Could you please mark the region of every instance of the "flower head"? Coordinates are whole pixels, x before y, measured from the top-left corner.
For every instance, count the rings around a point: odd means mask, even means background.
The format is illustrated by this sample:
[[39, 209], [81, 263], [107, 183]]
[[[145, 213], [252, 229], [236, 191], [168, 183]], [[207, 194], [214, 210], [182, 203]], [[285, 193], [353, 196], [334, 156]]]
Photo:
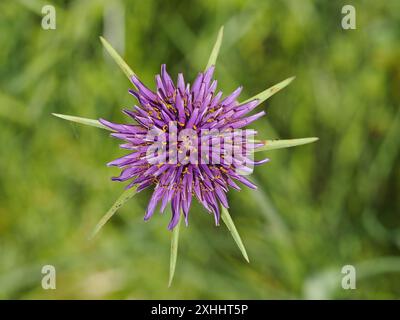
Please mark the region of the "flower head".
[[243, 176], [252, 173], [254, 165], [261, 164], [269, 160], [253, 161], [253, 152], [292, 147], [317, 141], [317, 137], [277, 140], [260, 140], [255, 144], [253, 138], [256, 132], [252, 130], [242, 130], [242, 128], [263, 116], [264, 112], [245, 116], [257, 106], [292, 82], [293, 76], [263, 91], [242, 103], [237, 102], [241, 87], [222, 99], [222, 92], [216, 92], [217, 82], [212, 79], [215, 64], [223, 37], [223, 27], [221, 27], [204, 73], [199, 73], [192, 85], [185, 83], [183, 75], [179, 73], [176, 86], [167, 72], [164, 64], [161, 68], [161, 75], [156, 76], [156, 93], [143, 84], [128, 65], [104, 38], [100, 37], [102, 44], [121, 69], [134, 85], [136, 89], [128, 91], [139, 101], [132, 110], [123, 110], [133, 122], [128, 124], [116, 124], [103, 119], [96, 120], [68, 115], [52, 113], [57, 117], [70, 121], [113, 131], [112, 135], [125, 141], [120, 146], [132, 152], [108, 164], [122, 168], [120, 176], [111, 179], [119, 181], [130, 181], [123, 193], [96, 225], [90, 237], [93, 238], [115, 212], [135, 194], [148, 187], [155, 186], [145, 216], [146, 221], [152, 216], [159, 202], [161, 202], [161, 213], [170, 202], [173, 216], [167, 228], [172, 229], [169, 286], [171, 285], [175, 271], [179, 236], [180, 216], [184, 214], [186, 225], [193, 195], [197, 198], [208, 211], [214, 215], [217, 226], [221, 216], [246, 261], [250, 261], [240, 236], [228, 211], [228, 202], [226, 194], [230, 188], [240, 190], [236, 180], [251, 188], [257, 187]]
[[171, 203], [172, 217], [168, 229], [176, 227], [182, 212], [187, 225], [189, 211], [193, 195], [215, 218], [215, 223], [219, 225], [220, 213], [220, 204], [228, 209], [228, 202], [226, 194], [230, 188], [241, 190], [235, 181], [238, 181], [251, 188], [257, 187], [243, 175], [251, 173], [253, 166], [263, 163], [269, 160], [254, 161], [252, 157], [255, 148], [259, 147], [252, 138], [257, 133], [253, 130], [241, 130], [246, 126], [264, 115], [264, 111], [247, 116], [260, 102], [256, 99], [240, 104], [237, 99], [241, 92], [242, 86], [223, 99], [221, 91], [217, 92], [217, 81], [213, 79], [214, 66], [209, 67], [204, 73], [199, 73], [192, 85], [184, 81], [183, 74], [178, 74], [176, 85], [166, 70], [166, 66], [162, 65], [160, 75], [156, 75], [156, 92], [150, 90], [134, 75], [130, 78], [136, 89], [129, 91], [138, 101], [132, 110], [123, 110], [135, 123], [125, 124], [116, 124], [103, 119], [98, 120], [104, 125], [114, 131], [111, 135], [124, 141], [120, 148], [129, 149], [130, 153], [108, 164], [122, 168], [120, 176], [111, 179], [118, 181], [130, 181], [126, 188], [137, 187], [137, 192], [154, 185], [154, 190], [145, 214], [145, 221], [153, 215], [158, 203], [161, 203], [161, 213], [166, 208], [167, 204]]

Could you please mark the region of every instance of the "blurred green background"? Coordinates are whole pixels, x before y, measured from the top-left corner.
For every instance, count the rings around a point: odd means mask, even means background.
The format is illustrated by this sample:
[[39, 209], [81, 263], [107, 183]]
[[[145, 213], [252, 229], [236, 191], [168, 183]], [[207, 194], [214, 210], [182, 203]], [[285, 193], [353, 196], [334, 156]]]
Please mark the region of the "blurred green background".
[[[0, 298], [34, 299], [145, 298], [225, 298], [229, 299], [316, 298], [400, 298], [400, 155], [400, 1], [351, 1], [357, 12], [357, 30], [343, 30], [341, 8], [350, 1], [245, 0], [151, 1], [21, 1], [0, 1]], [[260, 185], [259, 191], [230, 192], [231, 212], [249, 254], [251, 263], [245, 263], [225, 226], [215, 227], [212, 218], [198, 204], [192, 208], [189, 228], [182, 228], [175, 280], [171, 288], [167, 288], [171, 234], [166, 228], [170, 216], [156, 214], [147, 224], [142, 220], [150, 192], [142, 192], [120, 209], [95, 240], [89, 242], [86, 236], [123, 190], [123, 184], [109, 181], [119, 170], [106, 167], [105, 163], [125, 153], [105, 131], [66, 122], [50, 116], [54, 112], [93, 118], [103, 117], [117, 122], [126, 120], [119, 109], [133, 105], [135, 101], [126, 91], [131, 87], [125, 76], [103, 50], [98, 35], [105, 35], [145, 83], [154, 89], [154, 76], [165, 62], [174, 78], [182, 71], [189, 80], [203, 70], [221, 24], [226, 27], [216, 72], [220, 87], [227, 92], [244, 85], [243, 100], [292, 75], [298, 76], [291, 85], [268, 100], [262, 107], [268, 114], [254, 125], [263, 138], [293, 138], [317, 136], [321, 139], [315, 144], [269, 152], [270, 163], [256, 169], [253, 179]], [[57, 30], [43, 30], [41, 9], [44, 4], [55, 4], [57, 15]], [[41, 269], [44, 264], [55, 265], [57, 272], [57, 290], [43, 290]], [[347, 264], [355, 265], [357, 272], [357, 290], [343, 290], [341, 268]]]

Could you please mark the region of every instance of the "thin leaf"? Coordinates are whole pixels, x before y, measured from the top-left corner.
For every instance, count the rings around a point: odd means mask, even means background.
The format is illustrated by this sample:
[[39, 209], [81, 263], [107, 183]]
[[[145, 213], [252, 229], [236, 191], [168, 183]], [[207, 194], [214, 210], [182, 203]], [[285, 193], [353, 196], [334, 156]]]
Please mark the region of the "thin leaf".
[[110, 54], [113, 59], [118, 65], [128, 78], [130, 80], [133, 75], [135, 75], [135, 74], [129, 66], [117, 52], [106, 39], [101, 36], [100, 35], [100, 39], [107, 52]]
[[225, 207], [221, 206], [221, 217], [223, 221], [232, 235], [234, 240], [239, 248], [243, 256], [248, 263], [249, 259], [245, 248], [243, 244], [240, 236], [229, 213], [227, 209]]
[[169, 278], [168, 287], [170, 287], [172, 283], [175, 271], [177, 258], [177, 254], [179, 241], [179, 231], [181, 222], [181, 218], [178, 223], [174, 228], [172, 232], [171, 245], [170, 261], [170, 265]]
[[245, 103], [255, 99], [259, 99], [258, 106], [270, 97], [284, 88], [290, 84], [295, 78], [294, 76], [293, 76], [271, 87], [252, 97], [241, 103]]
[[89, 240], [93, 239], [94, 237], [107, 222], [115, 213], [118, 209], [122, 207], [126, 202], [136, 194], [136, 187], [133, 187], [123, 192], [122, 194], [108, 211], [101, 219], [97, 224], [89, 238]]
[[308, 138], [291, 139], [283, 140], [264, 140], [256, 141], [264, 144], [264, 146], [260, 147], [255, 150], [255, 152], [272, 150], [275, 149], [286, 148], [311, 143], [316, 141], [320, 138], [314, 137], [310, 137]]
[[98, 120], [90, 119], [81, 117], [66, 115], [54, 113], [51, 114], [62, 119], [78, 123], [86, 125], [100, 128], [105, 129], [110, 131], [114, 131], [100, 123]]
[[206, 70], [213, 65], [215, 65], [220, 49], [223, 37], [224, 26], [222, 26], [219, 30], [216, 42], [213, 48], [207, 64], [206, 69]]

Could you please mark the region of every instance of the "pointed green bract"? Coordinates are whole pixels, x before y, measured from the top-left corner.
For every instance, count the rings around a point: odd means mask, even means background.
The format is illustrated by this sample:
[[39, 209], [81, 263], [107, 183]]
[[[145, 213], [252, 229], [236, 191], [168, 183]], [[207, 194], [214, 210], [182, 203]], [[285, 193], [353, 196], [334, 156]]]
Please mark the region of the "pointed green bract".
[[221, 206], [221, 217], [224, 223], [225, 223], [233, 238], [240, 250], [243, 256], [248, 263], [249, 259], [245, 248], [243, 244], [240, 236], [229, 213], [227, 209], [225, 207]]
[[80, 117], [68, 115], [53, 113], [51, 114], [62, 119], [90, 126], [101, 128], [106, 130], [113, 131], [113, 130], [105, 126], [98, 121], [98, 120]]
[[259, 99], [258, 106], [270, 97], [284, 88], [290, 84], [295, 78], [294, 76], [293, 76], [271, 87], [252, 97], [241, 103], [246, 103], [252, 100]]
[[292, 139], [280, 140], [264, 140], [256, 141], [256, 143], [262, 143], [265, 145], [256, 149], [255, 148], [255, 152], [272, 150], [275, 149], [285, 148], [312, 143], [318, 140], [320, 138], [314, 137], [311, 137], [307, 138]]
[[172, 283], [173, 280], [176, 267], [177, 255], [179, 240], [179, 231], [181, 222], [181, 218], [178, 223], [174, 228], [172, 231], [171, 246], [170, 259], [170, 263], [169, 278], [168, 287], [170, 287]]
[[210, 56], [205, 70], [206, 70], [213, 65], [215, 65], [220, 49], [223, 37], [224, 26], [222, 26], [219, 30], [216, 42], [213, 48]]
[[122, 207], [126, 202], [136, 194], [136, 186], [133, 187], [123, 192], [122, 194], [108, 211], [101, 219], [97, 224], [94, 229], [92, 233], [89, 237], [89, 240], [93, 239], [94, 237], [107, 222], [115, 213], [118, 209]]
[[129, 81], [134, 74], [135, 76], [135, 74], [129, 66], [122, 58], [117, 52], [106, 39], [100, 36], [100, 39], [103, 45], [107, 51], [125, 74], [128, 77]]

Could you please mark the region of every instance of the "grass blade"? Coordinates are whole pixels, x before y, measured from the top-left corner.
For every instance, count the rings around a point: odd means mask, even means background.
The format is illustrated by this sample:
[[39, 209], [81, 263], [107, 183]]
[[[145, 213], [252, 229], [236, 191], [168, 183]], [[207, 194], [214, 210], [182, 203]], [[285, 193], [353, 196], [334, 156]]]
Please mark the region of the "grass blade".
[[80, 117], [53, 113], [51, 114], [62, 119], [86, 125], [100, 128], [112, 131], [111, 129], [105, 126], [98, 121], [98, 120]]
[[255, 99], [259, 99], [259, 101], [258, 106], [270, 97], [284, 88], [290, 84], [295, 78], [294, 76], [293, 76], [271, 87], [252, 97], [241, 103], [245, 103]]
[[248, 263], [249, 259], [245, 248], [243, 244], [240, 236], [229, 213], [227, 209], [225, 207], [221, 206], [221, 216], [223, 221], [232, 235], [243, 256]]
[[177, 224], [172, 231], [171, 246], [170, 261], [170, 265], [169, 278], [168, 287], [170, 287], [172, 283], [173, 280], [176, 267], [177, 255], [179, 240], [179, 231], [181, 222], [181, 218]]
[[216, 43], [215, 43], [208, 61], [206, 68], [206, 70], [213, 65], [215, 65], [220, 49], [223, 37], [224, 26], [222, 26], [219, 30], [217, 38]]
[[291, 139], [281, 140], [264, 140], [256, 141], [264, 144], [264, 146], [260, 147], [255, 150], [255, 152], [272, 150], [275, 149], [285, 148], [312, 143], [318, 140], [320, 138], [314, 137], [310, 137], [308, 138]]
[[136, 187], [133, 187], [123, 192], [122, 194], [117, 200], [114, 204], [100, 220], [95, 227], [93, 231], [89, 237], [89, 240], [93, 239], [94, 237], [107, 222], [115, 213], [118, 209], [122, 207], [126, 202], [136, 194]]
[[122, 58], [117, 52], [106, 39], [101, 36], [100, 35], [100, 39], [103, 45], [106, 50], [111, 56], [128, 78], [130, 80], [133, 75], [135, 75], [135, 74], [129, 66]]

